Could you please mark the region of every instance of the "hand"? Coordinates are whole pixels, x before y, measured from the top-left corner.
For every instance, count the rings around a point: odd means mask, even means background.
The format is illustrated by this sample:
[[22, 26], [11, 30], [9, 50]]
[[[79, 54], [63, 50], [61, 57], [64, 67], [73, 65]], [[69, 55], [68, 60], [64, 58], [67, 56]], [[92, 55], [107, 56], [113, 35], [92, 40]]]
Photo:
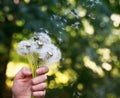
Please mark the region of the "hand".
[[30, 98], [31, 96], [32, 95], [37, 98], [40, 97], [38, 98], [43, 98], [45, 96], [46, 88], [46, 84], [47, 76], [45, 74], [49, 71], [48, 67], [44, 66], [45, 67], [38, 68], [36, 71], [37, 77], [33, 79], [32, 78], [32, 73], [27, 67], [23, 67], [16, 75], [14, 79], [13, 87], [12, 88], [13, 98]]

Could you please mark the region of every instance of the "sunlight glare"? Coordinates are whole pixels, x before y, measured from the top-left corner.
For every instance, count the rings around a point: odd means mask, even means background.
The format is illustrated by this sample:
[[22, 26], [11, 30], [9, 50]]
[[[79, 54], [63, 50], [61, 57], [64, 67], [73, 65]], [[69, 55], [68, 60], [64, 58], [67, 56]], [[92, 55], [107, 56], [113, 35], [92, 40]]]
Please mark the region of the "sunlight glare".
[[106, 48], [99, 48], [97, 51], [97, 53], [101, 55], [101, 61], [106, 62], [112, 61], [111, 60], [111, 54], [110, 56], [111, 52], [110, 49]]
[[16, 63], [11, 61], [11, 62], [8, 63], [6, 72], [6, 76], [9, 77], [14, 77], [17, 72], [24, 66], [29, 66], [27, 64], [23, 63]]
[[68, 2], [73, 6], [77, 5], [76, 4], [76, 1], [74, 0], [67, 0], [67, 2]]
[[102, 66], [106, 71], [111, 71], [112, 67], [111, 65], [107, 63], [103, 63]]
[[23, 26], [24, 25], [24, 21], [20, 20], [16, 20], [16, 25], [19, 26]]
[[111, 20], [113, 21], [113, 25], [116, 27], [118, 27], [120, 24], [120, 14], [115, 14], [115, 13], [111, 15]]
[[96, 73], [101, 77], [105, 76], [104, 75], [104, 72], [100, 66], [97, 66], [95, 62], [91, 61], [89, 57], [87, 56], [86, 56], [83, 58], [85, 66], [90, 69], [94, 72]]
[[82, 22], [84, 26], [84, 29], [87, 34], [92, 35], [94, 34], [94, 28], [89, 22], [87, 19], [83, 19]]
[[29, 0], [24, 0], [25, 3], [29, 3], [31, 1]]

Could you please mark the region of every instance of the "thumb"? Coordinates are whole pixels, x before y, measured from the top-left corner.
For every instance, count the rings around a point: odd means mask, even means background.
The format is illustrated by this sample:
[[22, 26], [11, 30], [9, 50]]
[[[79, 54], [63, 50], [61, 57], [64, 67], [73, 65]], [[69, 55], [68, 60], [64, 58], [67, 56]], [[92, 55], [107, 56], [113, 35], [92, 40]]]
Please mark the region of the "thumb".
[[32, 73], [27, 67], [23, 67], [16, 75], [15, 78], [18, 79], [22, 79], [28, 77], [29, 77], [33, 74]]

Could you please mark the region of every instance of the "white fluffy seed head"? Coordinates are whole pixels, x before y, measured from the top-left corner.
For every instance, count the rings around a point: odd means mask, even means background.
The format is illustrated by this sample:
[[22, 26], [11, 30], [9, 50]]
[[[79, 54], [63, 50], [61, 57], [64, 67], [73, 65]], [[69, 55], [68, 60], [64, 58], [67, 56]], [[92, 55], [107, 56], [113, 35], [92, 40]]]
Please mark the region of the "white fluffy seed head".
[[52, 44], [50, 46], [49, 44], [50, 50], [48, 53], [47, 51], [48, 59], [46, 57], [46, 65], [49, 64], [47, 65], [58, 62], [61, 58], [61, 53], [59, 49], [55, 46]]
[[18, 54], [23, 56], [29, 54], [33, 55], [32, 57], [33, 57], [35, 56], [32, 54], [37, 53], [39, 56], [40, 60], [39, 62], [42, 60], [45, 64], [46, 65], [50, 65], [50, 64], [58, 62], [61, 58], [61, 53], [59, 49], [53, 44], [52, 45], [51, 40], [50, 38], [47, 34], [43, 33], [35, 33], [35, 36], [30, 39], [31, 40], [21, 41], [22, 42], [18, 43], [17, 52]]
[[30, 46], [31, 46], [30, 49], [30, 53], [36, 53], [36, 51], [37, 51], [39, 47], [37, 43], [35, 41], [31, 41]]
[[48, 44], [51, 43], [51, 39], [50, 38], [46, 33], [40, 32], [35, 32], [34, 35], [33, 39], [36, 41], [38, 41], [44, 44]]
[[39, 50], [39, 55], [41, 59], [42, 57], [43, 61], [44, 59], [45, 65], [50, 65], [50, 64], [58, 62], [61, 58], [61, 52], [60, 51], [55, 45], [51, 44], [47, 44], [43, 46], [41, 50], [40, 52]]
[[17, 52], [19, 55], [23, 56], [29, 53], [30, 51], [31, 46], [29, 41], [22, 41], [18, 43]]

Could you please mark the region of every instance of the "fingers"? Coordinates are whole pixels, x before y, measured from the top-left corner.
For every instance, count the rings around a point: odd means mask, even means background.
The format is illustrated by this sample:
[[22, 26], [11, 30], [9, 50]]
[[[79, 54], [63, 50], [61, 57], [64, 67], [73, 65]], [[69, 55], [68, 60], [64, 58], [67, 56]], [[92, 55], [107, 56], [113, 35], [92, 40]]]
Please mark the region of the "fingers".
[[[32, 73], [27, 67], [23, 67], [16, 75], [15, 77], [18, 79], [19, 79], [31, 76], [32, 74]], [[48, 67], [44, 66], [36, 70], [37, 75], [41, 75], [47, 73], [49, 71]]]
[[26, 77], [30, 77], [32, 74], [30, 70], [26, 67], [24, 67], [16, 74], [15, 78], [16, 76], [16, 79], [22, 79]]
[[47, 88], [46, 84], [47, 76], [44, 74], [47, 73], [49, 71], [48, 67], [44, 66], [36, 70], [37, 76], [36, 78], [32, 79], [32, 83], [33, 85], [31, 89], [32, 89], [32, 93], [34, 97], [35, 96], [37, 98], [43, 98], [45, 96], [46, 90], [46, 86]]
[[32, 80], [33, 85], [40, 84], [38, 83], [46, 82], [47, 78], [47, 76], [45, 75], [42, 75], [38, 76]]
[[46, 94], [46, 90], [42, 90], [44, 91], [37, 91], [32, 93], [32, 95], [36, 97], [37, 98], [44, 98], [45, 94]]
[[31, 89], [32, 91], [33, 96], [37, 97], [42, 98], [45, 96], [46, 90], [47, 85], [46, 84], [47, 76], [45, 75], [41, 75], [33, 79], [32, 84], [33, 82], [33, 85]]
[[32, 92], [33, 96], [38, 97], [44, 97], [46, 92], [45, 90], [46, 88], [46, 83], [42, 83], [34, 86], [32, 86]]
[[36, 71], [37, 75], [39, 75], [47, 73], [49, 70], [47, 66], [43, 66], [43, 67], [37, 69]]
[[38, 76], [33, 79], [32, 81], [33, 85], [40, 84], [38, 83], [46, 82], [47, 78], [48, 77], [44, 74], [47, 73], [49, 71], [48, 67], [44, 66], [36, 70], [36, 72]]
[[46, 83], [42, 83], [34, 86], [32, 86], [32, 91], [41, 91], [46, 89]]

